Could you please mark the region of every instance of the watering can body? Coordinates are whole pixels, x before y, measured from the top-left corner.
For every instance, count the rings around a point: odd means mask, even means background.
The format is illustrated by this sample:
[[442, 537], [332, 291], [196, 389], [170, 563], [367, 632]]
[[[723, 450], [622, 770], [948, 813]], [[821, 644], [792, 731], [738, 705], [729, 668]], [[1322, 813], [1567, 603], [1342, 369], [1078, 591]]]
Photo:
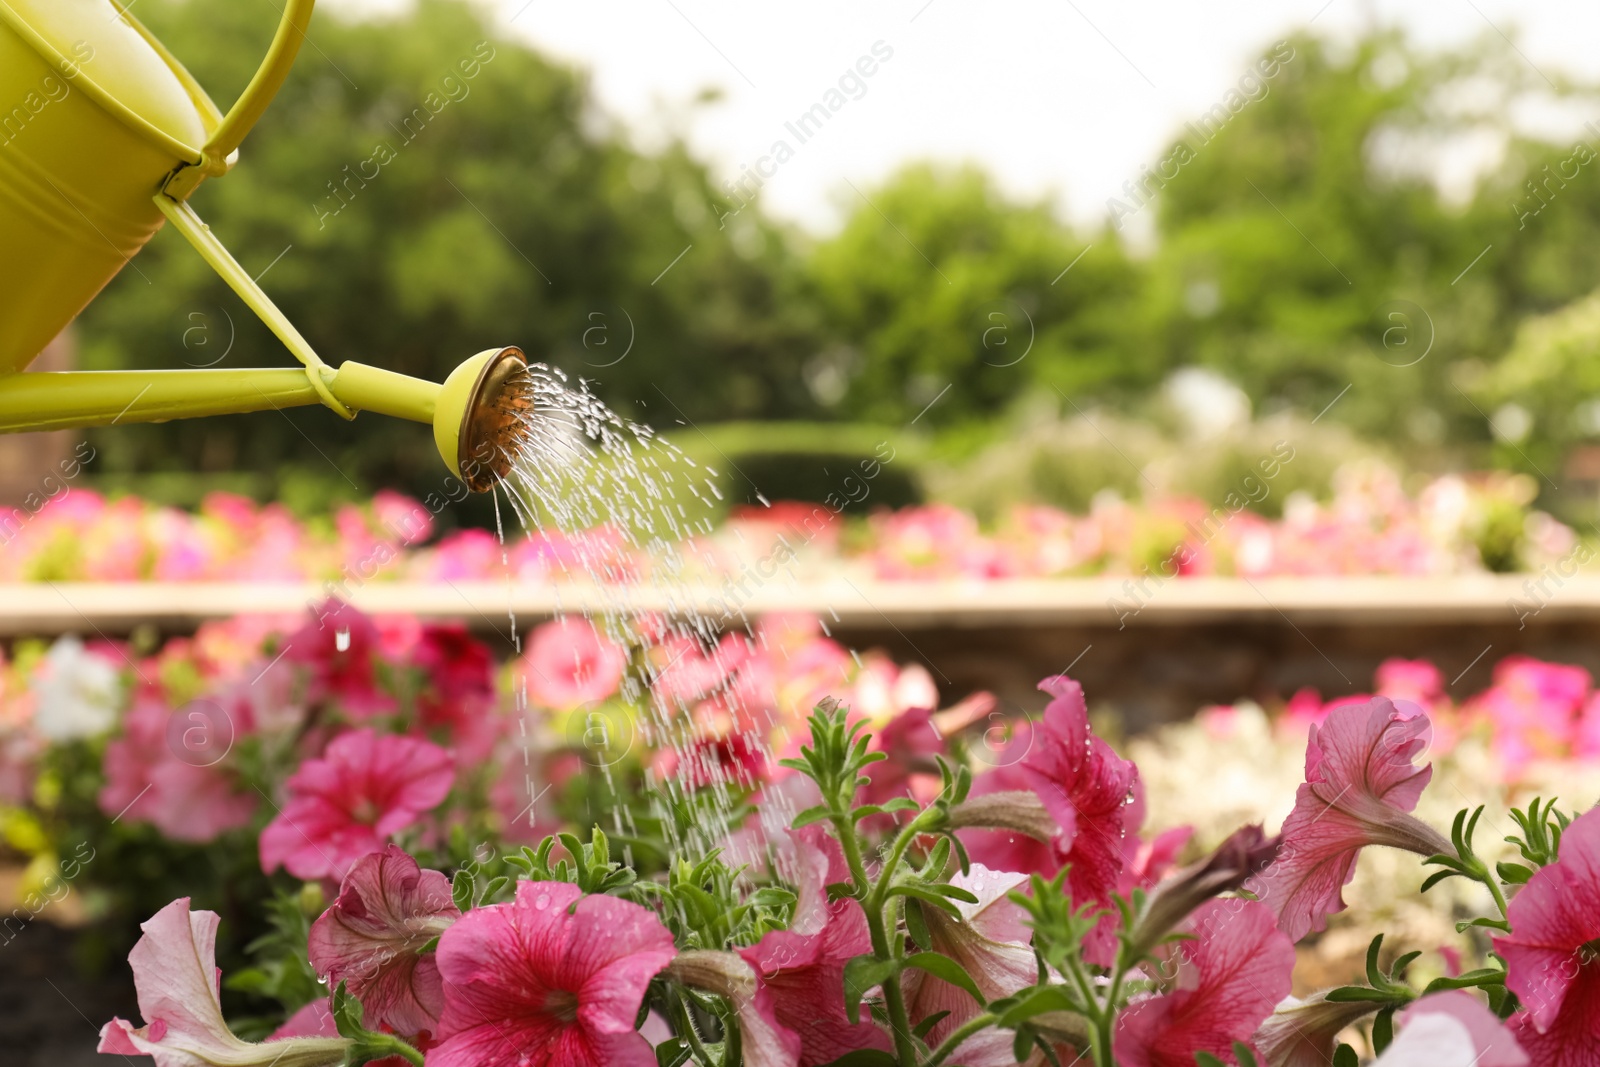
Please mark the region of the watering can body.
[[201, 163], [201, 147], [222, 118], [200, 87], [132, 21], [118, 18], [106, 0], [0, 0], [0, 271], [0, 372], [22, 370], [142, 248], [166, 220], [152, 198], [176, 168]]

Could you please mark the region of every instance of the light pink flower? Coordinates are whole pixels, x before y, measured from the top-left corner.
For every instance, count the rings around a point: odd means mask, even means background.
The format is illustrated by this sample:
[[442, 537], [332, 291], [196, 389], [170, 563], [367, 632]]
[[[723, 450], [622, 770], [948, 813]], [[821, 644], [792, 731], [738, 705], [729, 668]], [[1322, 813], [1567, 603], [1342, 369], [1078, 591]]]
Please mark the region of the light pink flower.
[[797, 1034], [778, 1022], [771, 989], [759, 982], [753, 968], [737, 954], [720, 951], [692, 950], [680, 953], [668, 968], [669, 975], [683, 984], [724, 996], [734, 1008], [738, 1022], [743, 1067], [795, 1067], [801, 1054], [801, 1041]]
[[1289, 991], [1295, 958], [1293, 944], [1275, 925], [1271, 911], [1257, 901], [1233, 898], [1208, 901], [1193, 913], [1184, 928], [1198, 939], [1180, 943], [1175, 955], [1179, 966], [1176, 988], [1169, 992], [1135, 998], [1118, 1018], [1113, 1048], [1121, 1067], [1193, 1067], [1197, 1051], [1231, 1059], [1233, 1042], [1247, 1041]]
[[[1373, 1062], [1373, 1067], [1527, 1067], [1530, 1059], [1499, 1019], [1476, 997], [1464, 991], [1457, 990], [1432, 994], [1415, 1001], [1398, 1015], [1399, 1033], [1386, 1051]], [[1558, 1060], [1540, 1061], [1554, 1065]]]
[[1558, 861], [1537, 871], [1512, 900], [1508, 912], [1512, 933], [1494, 939], [1495, 949], [1507, 961], [1507, 987], [1518, 995], [1523, 1007], [1509, 1022], [1521, 1046], [1542, 1067], [1592, 1067], [1600, 1062], [1600, 955], [1595, 946], [1600, 943], [1600, 809], [1589, 810], [1562, 832]]
[[453, 902], [450, 881], [437, 870], [422, 870], [411, 856], [391, 843], [382, 852], [369, 854], [356, 862], [345, 877], [337, 900], [312, 924], [308, 945], [310, 962], [331, 987], [347, 980], [349, 992], [361, 1000], [369, 1030], [383, 1025], [405, 1035], [435, 1029], [443, 1004], [443, 993], [434, 955], [417, 951], [451, 926], [462, 914]]
[[1329, 1001], [1324, 991], [1301, 1000], [1291, 996], [1279, 1003], [1272, 1015], [1263, 1021], [1251, 1042], [1260, 1055], [1262, 1063], [1271, 1067], [1327, 1067], [1332, 1061], [1338, 1035], [1376, 1011], [1379, 1005], [1369, 1002], [1349, 1002]]
[[[97, 798], [100, 810], [108, 816], [150, 823], [172, 840], [194, 843], [207, 843], [226, 831], [249, 825], [258, 804], [256, 794], [242, 792], [220, 764], [233, 738], [220, 736], [230, 725], [215, 718], [215, 704], [192, 712], [193, 722], [148, 691], [139, 693], [124, 718], [122, 734], [107, 745], [103, 760], [104, 783]], [[192, 734], [201, 740], [192, 750], [183, 747]]]
[[269, 873], [281, 865], [299, 879], [341, 878], [361, 856], [381, 851], [390, 837], [413, 824], [420, 815], [441, 803], [452, 787], [455, 775], [451, 753], [436, 745], [416, 738], [379, 735], [369, 728], [340, 735], [328, 747], [321, 758], [306, 760], [285, 783], [289, 799], [262, 833], [259, 846], [263, 870]]
[[586, 618], [563, 617], [534, 629], [523, 664], [529, 696], [534, 704], [551, 709], [566, 710], [606, 699], [616, 693], [624, 673], [628, 656], [623, 649], [599, 633]]
[[1280, 926], [1293, 941], [1325, 926], [1327, 915], [1343, 909], [1342, 887], [1352, 879], [1360, 849], [1369, 845], [1385, 845], [1425, 855], [1451, 852], [1451, 846], [1433, 829], [1410, 815], [1431, 776], [1431, 766], [1416, 767], [1413, 760], [1425, 749], [1429, 720], [1414, 709], [1398, 709], [1387, 698], [1375, 697], [1364, 704], [1334, 708], [1320, 726], [1311, 725], [1307, 745], [1305, 782], [1299, 787], [1294, 808], [1282, 827], [1283, 844], [1276, 861], [1248, 886], [1276, 912]]
[[655, 1056], [648, 1042], [635, 1030], [634, 1021], [651, 978], [677, 955], [671, 935], [651, 912], [635, 904], [605, 895], [584, 896], [575, 885], [522, 881], [513, 902], [475, 909], [442, 935], [437, 954], [446, 998], [436, 1046], [428, 1054], [429, 1067], [655, 1067]]
[[241, 1041], [230, 1031], [222, 1016], [219, 996], [220, 974], [215, 963], [215, 940], [220, 918], [210, 911], [190, 912], [189, 898], [179, 898], [141, 925], [143, 934], [130, 953], [143, 1028], [116, 1017], [101, 1029], [98, 1052], [131, 1056], [152, 1056], [158, 1067], [270, 1067], [331, 1067], [342, 1062], [348, 1042], [338, 1038], [297, 1037], [258, 1044]]
[[[1037, 982], [1038, 970], [1024, 908], [1008, 899], [1006, 894], [1027, 884], [1027, 876], [1012, 872], [997, 872], [974, 863], [968, 874], [958, 874], [951, 883], [978, 896], [977, 903], [955, 902], [961, 913], [960, 922], [937, 908], [924, 908], [931, 942], [928, 948], [962, 964], [989, 1001], [1009, 996]], [[926, 1034], [929, 1045], [935, 1048], [952, 1032], [982, 1010], [969, 993], [927, 973], [915, 970], [906, 972], [905, 980], [908, 1009], [913, 1025], [941, 1011], [950, 1012]], [[989, 1028], [963, 1041], [951, 1059], [968, 1067], [1011, 1067], [1017, 1062], [1013, 1054], [1014, 1032]], [[1028, 1063], [1043, 1062], [1043, 1053], [1037, 1053]]]

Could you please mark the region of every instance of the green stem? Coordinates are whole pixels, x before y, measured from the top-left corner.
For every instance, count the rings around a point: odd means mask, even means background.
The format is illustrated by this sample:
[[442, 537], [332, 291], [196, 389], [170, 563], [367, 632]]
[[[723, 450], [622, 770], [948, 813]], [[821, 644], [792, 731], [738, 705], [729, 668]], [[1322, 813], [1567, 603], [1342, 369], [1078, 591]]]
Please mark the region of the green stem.
[[[888, 961], [896, 958], [891, 949], [884, 920], [882, 903], [868, 877], [851, 814], [835, 809], [830, 815], [867, 920], [874, 954], [879, 960]], [[884, 997], [897, 1056], [902, 1067], [918, 1067], [918, 1058], [898, 974], [892, 975], [883, 982]]]
[[1116, 1067], [1111, 1054], [1111, 1023], [1114, 1012], [1110, 1006], [1102, 1004], [1080, 963], [1073, 955], [1068, 954], [1063, 961], [1067, 973], [1073, 980], [1084, 1000], [1084, 1014], [1093, 1024], [1090, 1032], [1091, 1049], [1096, 1067]]
[[1495, 875], [1485, 869], [1482, 881], [1489, 889], [1503, 920], [1509, 922], [1508, 905], [1506, 899]]
[[400, 1056], [416, 1067], [424, 1067], [424, 1054], [404, 1040], [390, 1035], [382, 1035], [374, 1034], [373, 1037], [387, 1037], [387, 1041], [382, 1042], [382, 1047], [387, 1051]]
[[693, 1021], [692, 1015], [680, 992], [674, 990], [668, 994], [681, 1031], [679, 1035], [688, 1041], [698, 1061], [703, 1064], [711, 1064], [713, 1061], [701, 1040]]
[[956, 1051], [959, 1046], [968, 1038], [993, 1024], [998, 1017], [989, 1013], [982, 1013], [955, 1030], [933, 1052], [925, 1067], [937, 1067]]

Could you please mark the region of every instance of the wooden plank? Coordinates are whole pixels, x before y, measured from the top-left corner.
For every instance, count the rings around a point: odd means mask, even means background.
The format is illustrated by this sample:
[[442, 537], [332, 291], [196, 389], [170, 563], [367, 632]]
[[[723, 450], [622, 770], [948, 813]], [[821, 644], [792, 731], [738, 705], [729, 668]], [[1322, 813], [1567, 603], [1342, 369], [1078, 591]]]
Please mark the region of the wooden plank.
[[[972, 582], [877, 582], [840, 576], [811, 584], [747, 583], [746, 592], [703, 585], [612, 587], [573, 584], [508, 586], [505, 582], [376, 582], [350, 589], [347, 600], [371, 613], [401, 612], [508, 631], [511, 613], [524, 626], [561, 612], [640, 610], [679, 613], [691, 609], [720, 620], [790, 611], [813, 613], [845, 625], [917, 630], [1063, 624], [1116, 630], [1136, 619], [1139, 625], [1190, 624], [1212, 620], [1339, 623], [1520, 623], [1519, 613], [1543, 606], [1528, 625], [1600, 618], [1600, 577], [1547, 578], [1542, 594], [1527, 575], [1479, 575], [1448, 578], [1345, 577], [1265, 579], [1192, 578], [1139, 587], [1122, 578]], [[168, 630], [188, 630], [204, 621], [250, 612], [303, 614], [328, 594], [324, 586], [289, 584], [155, 583], [43, 583], [0, 586], [0, 634], [123, 633], [142, 623]]]

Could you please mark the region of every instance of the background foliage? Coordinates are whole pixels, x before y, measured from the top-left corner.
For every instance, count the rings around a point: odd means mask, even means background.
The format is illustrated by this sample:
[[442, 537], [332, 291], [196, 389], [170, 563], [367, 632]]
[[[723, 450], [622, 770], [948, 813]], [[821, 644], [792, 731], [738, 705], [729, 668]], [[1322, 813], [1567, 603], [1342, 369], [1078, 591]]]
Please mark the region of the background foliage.
[[[1279, 72], [1211, 138], [1176, 130], [1190, 157], [1129, 227], [1074, 228], [1047, 204], [1011, 198], [980, 167], [913, 164], [855, 199], [839, 232], [821, 238], [789, 230], [750, 207], [734, 213], [716, 178], [677, 141], [647, 153], [598, 110], [582, 75], [499, 37], [474, 8], [454, 0], [422, 0], [403, 17], [355, 23], [321, 14], [296, 70], [229, 177], [198, 192], [196, 207], [331, 363], [349, 357], [436, 379], [476, 349], [510, 343], [584, 378], [618, 411], [691, 440], [701, 423], [740, 420], [848, 421], [901, 428], [917, 418], [947, 465], [980, 455], [993, 468], [996, 443], [1102, 409], [1172, 429], [1164, 383], [1177, 368], [1208, 367], [1244, 391], [1258, 416], [1319, 414], [1415, 467], [1507, 465], [1541, 473], [1548, 504], [1574, 504], [1560, 472], [1569, 452], [1600, 431], [1600, 380], [1591, 369], [1600, 327], [1590, 304], [1562, 312], [1600, 286], [1600, 161], [1573, 162], [1580, 145], [1528, 140], [1510, 120], [1533, 103], [1584, 112], [1594, 88], [1540, 77], [1498, 38], [1448, 54], [1422, 53], [1394, 31], [1378, 30], [1353, 43], [1297, 35]], [[209, 487], [225, 484], [308, 508], [387, 485], [426, 494], [444, 477], [424, 430], [368, 415], [351, 424], [308, 410], [96, 431], [101, 483], [180, 498], [186, 490], [159, 472], [202, 469]], [[165, 231], [80, 320], [81, 362], [92, 367], [207, 365], [284, 365], [289, 357], [175, 234]], [[232, 100], [264, 50], [279, 11], [269, 0], [204, 5], [145, 0], [138, 12], [222, 102]], [[487, 40], [495, 57], [408, 143], [395, 127]], [[1498, 163], [1472, 185], [1439, 188], [1437, 160], [1485, 137], [1505, 147]], [[383, 142], [397, 154], [334, 215], [331, 190]], [[760, 430], [732, 435], [755, 453], [774, 454]]]

